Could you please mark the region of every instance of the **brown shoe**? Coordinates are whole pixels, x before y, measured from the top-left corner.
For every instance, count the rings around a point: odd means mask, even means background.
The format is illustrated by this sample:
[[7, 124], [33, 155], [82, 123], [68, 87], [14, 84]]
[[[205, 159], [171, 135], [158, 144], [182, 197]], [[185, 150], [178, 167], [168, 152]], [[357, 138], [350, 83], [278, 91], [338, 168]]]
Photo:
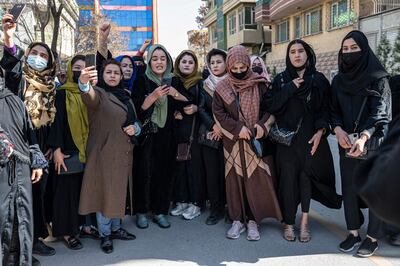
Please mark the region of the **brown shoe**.
[[311, 235], [308, 225], [304, 226], [301, 226], [300, 231], [299, 237], [299, 241], [305, 243], [310, 241], [311, 239]]
[[284, 225], [283, 236], [285, 240], [292, 242], [296, 240], [296, 238], [294, 230], [294, 226], [292, 225]]

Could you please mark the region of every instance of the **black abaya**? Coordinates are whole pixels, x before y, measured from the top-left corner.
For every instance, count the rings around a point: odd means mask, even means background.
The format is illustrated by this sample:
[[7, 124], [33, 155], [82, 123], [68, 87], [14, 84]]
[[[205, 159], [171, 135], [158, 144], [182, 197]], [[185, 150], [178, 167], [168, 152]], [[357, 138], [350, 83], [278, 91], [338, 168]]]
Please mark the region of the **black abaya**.
[[[158, 132], [147, 137], [141, 136], [142, 145], [136, 146], [134, 151], [133, 190], [132, 194], [134, 198], [133, 203], [135, 213], [147, 213], [149, 210], [156, 214], [168, 214], [170, 202], [170, 193], [172, 182], [172, 173], [176, 149], [173, 139], [174, 100], [168, 95], [168, 111], [166, 123], [163, 128], [158, 128]], [[141, 107], [147, 95], [148, 95], [159, 86], [145, 76], [140, 76], [135, 83], [135, 89], [132, 93], [132, 97], [137, 110], [138, 117], [142, 123], [152, 114], [152, 108], [142, 111]]]
[[[311, 89], [310, 100], [307, 104], [307, 97], [299, 96], [296, 93], [299, 89], [295, 86], [287, 72], [283, 72], [276, 77], [271, 90], [270, 89], [264, 103], [268, 112], [274, 114], [279, 127], [295, 131], [300, 120], [304, 118], [299, 131], [290, 147], [285, 146], [281, 144], [277, 144], [277, 155], [276, 162], [279, 185], [278, 184], [279, 198], [285, 223], [291, 225], [295, 224], [295, 218], [298, 204], [301, 202], [302, 212], [309, 212], [311, 197], [328, 207], [338, 209], [341, 207], [341, 197], [336, 194], [335, 183], [335, 175], [333, 161], [330, 149], [325, 134], [322, 138], [316, 153], [311, 157], [311, 151], [312, 145], [307, 143], [317, 131], [319, 129], [328, 129], [328, 115], [325, 102], [329, 88], [329, 83], [321, 73], [315, 72], [307, 84]], [[301, 91], [308, 89], [300, 87]]]
[[[79, 203], [83, 173], [67, 175], [61, 175], [55, 174], [54, 178], [53, 205], [53, 234], [55, 237], [68, 236], [76, 236], [79, 232], [79, 226], [82, 225], [83, 221], [82, 217], [78, 214]], [[66, 94], [65, 90], [58, 90], [56, 97], [56, 105], [57, 111], [55, 120], [52, 125], [50, 135], [48, 141], [48, 145], [54, 150], [60, 148], [63, 153], [69, 155], [73, 153], [79, 153], [79, 151], [75, 144], [74, 144], [67, 118], [66, 103]]]

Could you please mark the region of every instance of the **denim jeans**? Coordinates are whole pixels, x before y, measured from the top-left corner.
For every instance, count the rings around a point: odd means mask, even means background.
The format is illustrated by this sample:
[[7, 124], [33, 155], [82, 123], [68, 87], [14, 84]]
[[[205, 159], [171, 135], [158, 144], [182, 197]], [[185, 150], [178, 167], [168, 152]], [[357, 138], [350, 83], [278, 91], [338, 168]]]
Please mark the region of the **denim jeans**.
[[98, 230], [101, 237], [110, 236], [112, 231], [116, 231], [121, 228], [121, 219], [117, 218], [113, 218], [113, 219], [103, 216], [102, 213], [98, 212], [97, 211], [96, 215], [98, 227]]

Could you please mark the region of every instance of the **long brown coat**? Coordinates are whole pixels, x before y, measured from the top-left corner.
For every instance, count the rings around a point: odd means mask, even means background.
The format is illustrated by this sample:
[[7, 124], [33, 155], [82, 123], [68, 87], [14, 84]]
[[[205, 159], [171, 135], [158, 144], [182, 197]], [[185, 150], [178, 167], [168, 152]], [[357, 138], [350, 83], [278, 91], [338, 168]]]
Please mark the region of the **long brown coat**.
[[[109, 218], [121, 218], [125, 215], [128, 186], [132, 185], [132, 163], [133, 157], [132, 153], [134, 147], [129, 138], [122, 130], [122, 126], [126, 120], [127, 114], [127, 107], [113, 95], [100, 88], [96, 87], [87, 93], [82, 94], [82, 100], [87, 105], [89, 122], [89, 134], [86, 152], [87, 162], [83, 179], [80, 201], [79, 213], [83, 215], [95, 212], [100, 212], [105, 216]], [[129, 205], [132, 206], [132, 200]]]
[[[225, 162], [226, 195], [227, 199], [229, 215], [232, 220], [244, 221], [247, 214], [242, 213], [245, 209], [245, 200], [247, 199], [248, 205], [257, 223], [259, 223], [265, 218], [275, 218], [280, 221], [282, 216], [275, 189], [275, 175], [272, 155], [261, 159], [257, 157], [251, 148], [249, 142], [238, 138], [241, 128], [246, 124], [239, 119], [239, 111], [235, 101], [229, 102], [225, 102], [217, 89], [213, 98], [213, 112], [216, 123], [221, 127], [223, 134], [223, 143]], [[261, 114], [261, 110], [257, 124], [263, 128], [268, 133], [270, 121], [274, 118], [267, 113]], [[265, 95], [266, 88], [260, 87], [260, 99]]]

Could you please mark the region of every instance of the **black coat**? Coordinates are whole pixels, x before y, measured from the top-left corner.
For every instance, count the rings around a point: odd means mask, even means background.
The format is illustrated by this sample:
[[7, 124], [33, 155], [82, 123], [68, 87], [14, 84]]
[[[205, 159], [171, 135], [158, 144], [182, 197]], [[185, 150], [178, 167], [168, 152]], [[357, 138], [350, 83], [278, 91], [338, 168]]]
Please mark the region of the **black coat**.
[[400, 119], [397, 119], [384, 142], [380, 148], [379, 152], [361, 164], [356, 173], [355, 185], [360, 195], [365, 201], [371, 210], [383, 220], [400, 228], [400, 213], [399, 209], [400, 195], [399, 191], [400, 185], [399, 171], [400, 145]]
[[[20, 256], [19, 260], [21, 265], [31, 265], [32, 252], [31, 248], [33, 239], [32, 186], [30, 177], [31, 175], [31, 168], [37, 169], [47, 167], [47, 163], [36, 142], [34, 134], [33, 128], [23, 102], [15, 95], [11, 91], [7, 93], [0, 92], [0, 125], [14, 146], [14, 154], [7, 164], [0, 166], [0, 232], [2, 236], [1, 243], [2, 251], [4, 252], [3, 256], [7, 256], [10, 247], [12, 234], [18, 233], [15, 229], [12, 233], [12, 228], [17, 226], [20, 233], [19, 238], [25, 240], [20, 242]], [[16, 212], [17, 217], [13, 216]], [[14, 223], [17, 219], [18, 223]]]
[[183, 118], [182, 120], [174, 120], [174, 133], [177, 143], [181, 143], [188, 142], [191, 134], [193, 123], [193, 119], [196, 118], [194, 126], [194, 130], [193, 137], [196, 139], [200, 122], [198, 112], [192, 115], [185, 114], [183, 108], [192, 104], [193, 104], [199, 107], [200, 93], [203, 89], [203, 85], [202, 80], [195, 85], [188, 89], [184, 87], [182, 82], [178, 77], [173, 77], [171, 86], [175, 88], [181, 94], [188, 99], [188, 102], [174, 101], [175, 109], [182, 114]]
[[337, 126], [339, 126], [349, 134], [354, 133], [355, 123], [365, 97], [368, 97], [367, 104], [362, 113], [357, 132], [358, 134], [365, 130], [369, 131], [370, 134], [383, 135], [385, 130], [385, 126], [391, 121], [391, 100], [389, 83], [387, 78], [382, 78], [375, 81], [371, 86], [372, 90], [381, 94], [381, 96], [375, 95], [366, 96], [363, 94], [352, 95], [345, 92], [338, 86], [335, 79], [333, 80], [332, 85], [330, 106], [331, 124], [333, 130]]

